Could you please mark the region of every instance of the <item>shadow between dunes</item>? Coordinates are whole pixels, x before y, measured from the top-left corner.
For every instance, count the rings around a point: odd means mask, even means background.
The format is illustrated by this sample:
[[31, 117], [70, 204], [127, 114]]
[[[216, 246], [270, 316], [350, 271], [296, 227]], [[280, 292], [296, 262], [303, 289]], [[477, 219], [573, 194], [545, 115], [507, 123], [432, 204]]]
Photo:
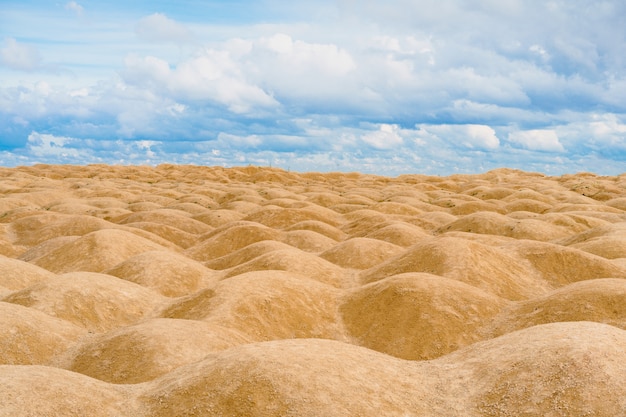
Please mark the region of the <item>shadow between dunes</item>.
[[503, 168], [478, 175], [380, 177], [355, 173], [296, 173], [252, 166], [232, 168], [165, 165], [154, 167], [37, 165], [0, 170], [0, 416], [66, 415], [79, 416], [470, 416], [617, 416], [626, 414], [626, 175], [606, 177], [585, 173], [555, 177]]

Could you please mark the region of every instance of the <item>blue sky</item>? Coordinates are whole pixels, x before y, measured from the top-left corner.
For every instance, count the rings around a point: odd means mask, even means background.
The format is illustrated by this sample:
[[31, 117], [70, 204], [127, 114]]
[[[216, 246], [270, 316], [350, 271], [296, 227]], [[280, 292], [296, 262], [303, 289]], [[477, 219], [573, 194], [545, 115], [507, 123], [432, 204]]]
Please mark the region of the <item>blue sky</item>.
[[623, 0], [486, 0], [190, 1], [3, 1], [0, 5], [0, 166], [52, 163], [157, 164], [161, 162], [226, 166], [269, 165], [297, 171], [359, 171], [386, 175], [476, 173], [503, 166], [553, 174], [586, 171], [615, 176], [626, 171], [626, 5]]

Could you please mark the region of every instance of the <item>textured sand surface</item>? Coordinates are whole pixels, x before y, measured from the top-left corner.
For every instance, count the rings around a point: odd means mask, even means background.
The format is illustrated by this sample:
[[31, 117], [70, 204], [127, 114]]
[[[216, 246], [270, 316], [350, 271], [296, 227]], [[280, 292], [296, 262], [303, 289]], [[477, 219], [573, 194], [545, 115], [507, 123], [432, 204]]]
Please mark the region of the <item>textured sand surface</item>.
[[380, 177], [355, 173], [299, 174], [268, 168], [217, 168], [163, 165], [157, 167], [41, 166], [0, 169], [0, 416], [626, 416], [626, 176], [602, 177], [587, 173], [557, 177], [504, 169], [477, 175]]

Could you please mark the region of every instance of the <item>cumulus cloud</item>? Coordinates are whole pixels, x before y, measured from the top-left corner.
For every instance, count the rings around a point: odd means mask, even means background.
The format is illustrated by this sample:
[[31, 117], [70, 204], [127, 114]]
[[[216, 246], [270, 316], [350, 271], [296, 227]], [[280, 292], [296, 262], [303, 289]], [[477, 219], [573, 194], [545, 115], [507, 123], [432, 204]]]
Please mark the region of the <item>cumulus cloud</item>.
[[34, 156], [39, 157], [48, 157], [50, 156], [58, 158], [74, 158], [79, 157], [80, 153], [79, 150], [70, 146], [72, 142], [72, 138], [60, 136], [56, 136], [49, 134], [41, 134], [37, 132], [32, 132], [28, 137], [27, 147]]
[[16, 39], [9, 37], [4, 39], [4, 44], [0, 51], [0, 62], [4, 65], [15, 70], [32, 71], [39, 68], [41, 64], [41, 58], [38, 50], [35, 46], [17, 41]]
[[612, 113], [604, 113], [600, 114], [592, 114], [585, 118], [562, 125], [556, 127], [558, 135], [566, 141], [568, 150], [579, 155], [583, 155], [591, 152], [603, 155], [618, 160], [626, 160], [626, 124], [624, 115], [620, 116]]
[[140, 19], [135, 28], [136, 35], [141, 39], [151, 42], [174, 42], [176, 43], [189, 41], [193, 39], [193, 34], [188, 28], [172, 19], [161, 13], [155, 13]]
[[429, 125], [423, 124], [418, 127], [428, 134], [434, 135], [441, 139], [456, 145], [471, 149], [493, 150], [498, 148], [500, 144], [499, 140], [494, 129], [485, 125], [470, 124], [460, 125]]
[[374, 149], [383, 150], [399, 149], [399, 148], [403, 143], [403, 138], [398, 134], [398, 125], [381, 124], [378, 130], [366, 133], [361, 136], [361, 140]]
[[268, 38], [262, 38], [257, 42], [257, 46], [270, 52], [274, 53], [280, 64], [298, 72], [310, 71], [313, 72], [320, 72], [325, 75], [334, 76], [343, 76], [355, 68], [353, 60], [349, 53], [334, 44], [328, 44], [310, 43], [299, 40], [294, 41], [290, 36], [282, 33], [278, 33]]
[[355, 79], [357, 64], [351, 54], [345, 49], [334, 43], [317, 43], [294, 39], [285, 33], [277, 33], [273, 35], [253, 40], [247, 53], [238, 57], [237, 62], [246, 72], [249, 79], [262, 87], [278, 99], [290, 105], [309, 110], [325, 106], [331, 111], [354, 100]]
[[509, 133], [508, 140], [513, 143], [520, 145], [527, 149], [536, 151], [557, 152], [564, 152], [565, 150], [559, 139], [557, 133], [551, 129], [535, 129], [531, 130], [522, 130]]
[[167, 96], [177, 100], [192, 102], [211, 102], [224, 106], [234, 113], [239, 114], [249, 112], [259, 107], [274, 107], [277, 103], [271, 95], [256, 85], [249, 83], [237, 64], [227, 52], [207, 49], [192, 58], [180, 63], [172, 69], [167, 62], [158, 58], [149, 56], [143, 58], [133, 55], [127, 57], [125, 62], [126, 66], [122, 76], [127, 84], [147, 89], [157, 96]]

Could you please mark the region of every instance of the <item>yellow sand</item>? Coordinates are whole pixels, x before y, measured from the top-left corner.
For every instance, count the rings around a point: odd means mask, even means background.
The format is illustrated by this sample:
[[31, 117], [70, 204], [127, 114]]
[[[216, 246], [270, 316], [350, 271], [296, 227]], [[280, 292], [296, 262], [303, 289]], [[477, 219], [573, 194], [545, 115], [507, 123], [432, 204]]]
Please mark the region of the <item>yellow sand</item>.
[[355, 173], [296, 173], [261, 167], [224, 168], [191, 166], [35, 166], [0, 170], [0, 416], [584, 416], [626, 416], [626, 174], [610, 178], [587, 173], [554, 177], [503, 168], [478, 175], [382, 177]]

